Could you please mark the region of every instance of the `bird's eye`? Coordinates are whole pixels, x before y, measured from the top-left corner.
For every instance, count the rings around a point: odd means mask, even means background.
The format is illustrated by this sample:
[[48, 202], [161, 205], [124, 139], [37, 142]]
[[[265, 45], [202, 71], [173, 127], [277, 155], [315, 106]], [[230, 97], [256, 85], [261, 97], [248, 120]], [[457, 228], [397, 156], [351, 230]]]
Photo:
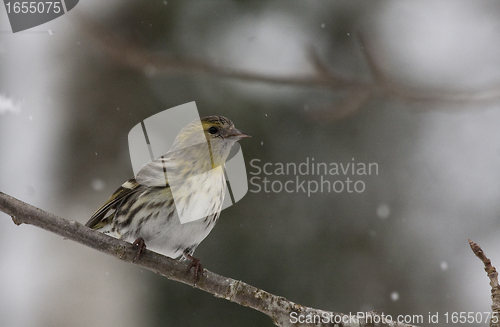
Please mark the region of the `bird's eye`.
[[210, 127], [208, 130], [209, 133], [212, 134], [216, 134], [218, 132], [218, 128], [216, 127]]

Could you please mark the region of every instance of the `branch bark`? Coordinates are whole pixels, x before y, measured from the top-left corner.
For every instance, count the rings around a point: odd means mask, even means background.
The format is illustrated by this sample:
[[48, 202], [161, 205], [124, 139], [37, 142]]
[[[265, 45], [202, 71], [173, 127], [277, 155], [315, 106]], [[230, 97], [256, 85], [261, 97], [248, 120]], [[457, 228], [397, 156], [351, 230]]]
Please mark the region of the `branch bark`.
[[491, 263], [490, 259], [487, 258], [482, 249], [478, 244], [474, 242], [469, 239], [469, 243], [472, 250], [477, 257], [483, 262], [485, 270], [490, 280], [492, 303], [492, 316], [490, 322], [490, 327], [500, 327], [500, 288], [498, 280], [498, 274], [495, 267]]
[[392, 321], [385, 316], [374, 312], [365, 313], [364, 317], [326, 311], [299, 305], [283, 297], [277, 296], [240, 281], [225, 277], [206, 270], [202, 278], [195, 284], [192, 274], [187, 273], [187, 264], [167, 257], [146, 249], [137, 261], [133, 261], [138, 249], [132, 244], [109, 236], [86, 227], [78, 222], [64, 219], [21, 201], [4, 193], [0, 192], [0, 210], [10, 216], [16, 225], [27, 224], [36, 226], [127, 262], [133, 263], [173, 280], [186, 284], [212, 294], [217, 297], [254, 309], [268, 315], [276, 326], [328, 326], [361, 327], [376, 325], [382, 327], [411, 327], [413, 326]]

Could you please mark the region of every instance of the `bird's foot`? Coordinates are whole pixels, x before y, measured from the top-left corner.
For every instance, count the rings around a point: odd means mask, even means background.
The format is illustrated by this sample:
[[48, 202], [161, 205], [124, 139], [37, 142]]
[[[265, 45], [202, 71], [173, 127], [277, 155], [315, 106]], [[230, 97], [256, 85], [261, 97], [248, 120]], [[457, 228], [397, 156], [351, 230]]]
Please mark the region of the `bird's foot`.
[[133, 262], [136, 262], [139, 258], [146, 248], [146, 245], [144, 240], [142, 237], [138, 237], [133, 243], [133, 245], [138, 246], [138, 250], [136, 255], [133, 260]]
[[203, 276], [204, 270], [200, 260], [194, 257], [187, 253], [183, 253], [183, 256], [187, 259], [191, 260], [191, 262], [188, 266], [187, 271], [188, 274], [192, 268], [194, 267], [194, 274], [195, 284]]

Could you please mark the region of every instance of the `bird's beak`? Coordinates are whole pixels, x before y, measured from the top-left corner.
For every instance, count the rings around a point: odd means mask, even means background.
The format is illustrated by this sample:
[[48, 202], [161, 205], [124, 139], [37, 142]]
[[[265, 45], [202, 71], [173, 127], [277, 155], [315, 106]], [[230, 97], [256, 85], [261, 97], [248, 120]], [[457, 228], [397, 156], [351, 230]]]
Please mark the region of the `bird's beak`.
[[229, 138], [235, 138], [238, 140], [244, 138], [251, 138], [251, 136], [235, 128], [233, 128], [226, 137]]

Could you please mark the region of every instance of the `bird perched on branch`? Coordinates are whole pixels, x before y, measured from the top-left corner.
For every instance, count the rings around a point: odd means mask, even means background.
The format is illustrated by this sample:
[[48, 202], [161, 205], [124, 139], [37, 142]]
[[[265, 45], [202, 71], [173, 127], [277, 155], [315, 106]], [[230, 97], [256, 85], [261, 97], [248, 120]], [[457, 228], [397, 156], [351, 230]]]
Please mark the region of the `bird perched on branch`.
[[[194, 267], [194, 275], [196, 280], [204, 272], [199, 260], [192, 256], [197, 246], [210, 232], [218, 220], [226, 192], [226, 184], [224, 172], [224, 165], [232, 146], [239, 140], [250, 136], [235, 128], [233, 122], [222, 116], [207, 116], [191, 123], [182, 129], [177, 136], [171, 150], [146, 165], [132, 178], [121, 185], [103, 206], [97, 210], [85, 225], [89, 227], [126, 241], [132, 242], [139, 247], [135, 261], [147, 246], [150, 249], [175, 259], [186, 259], [191, 260], [188, 270]], [[184, 222], [179, 218], [189, 216], [189, 222]]]

